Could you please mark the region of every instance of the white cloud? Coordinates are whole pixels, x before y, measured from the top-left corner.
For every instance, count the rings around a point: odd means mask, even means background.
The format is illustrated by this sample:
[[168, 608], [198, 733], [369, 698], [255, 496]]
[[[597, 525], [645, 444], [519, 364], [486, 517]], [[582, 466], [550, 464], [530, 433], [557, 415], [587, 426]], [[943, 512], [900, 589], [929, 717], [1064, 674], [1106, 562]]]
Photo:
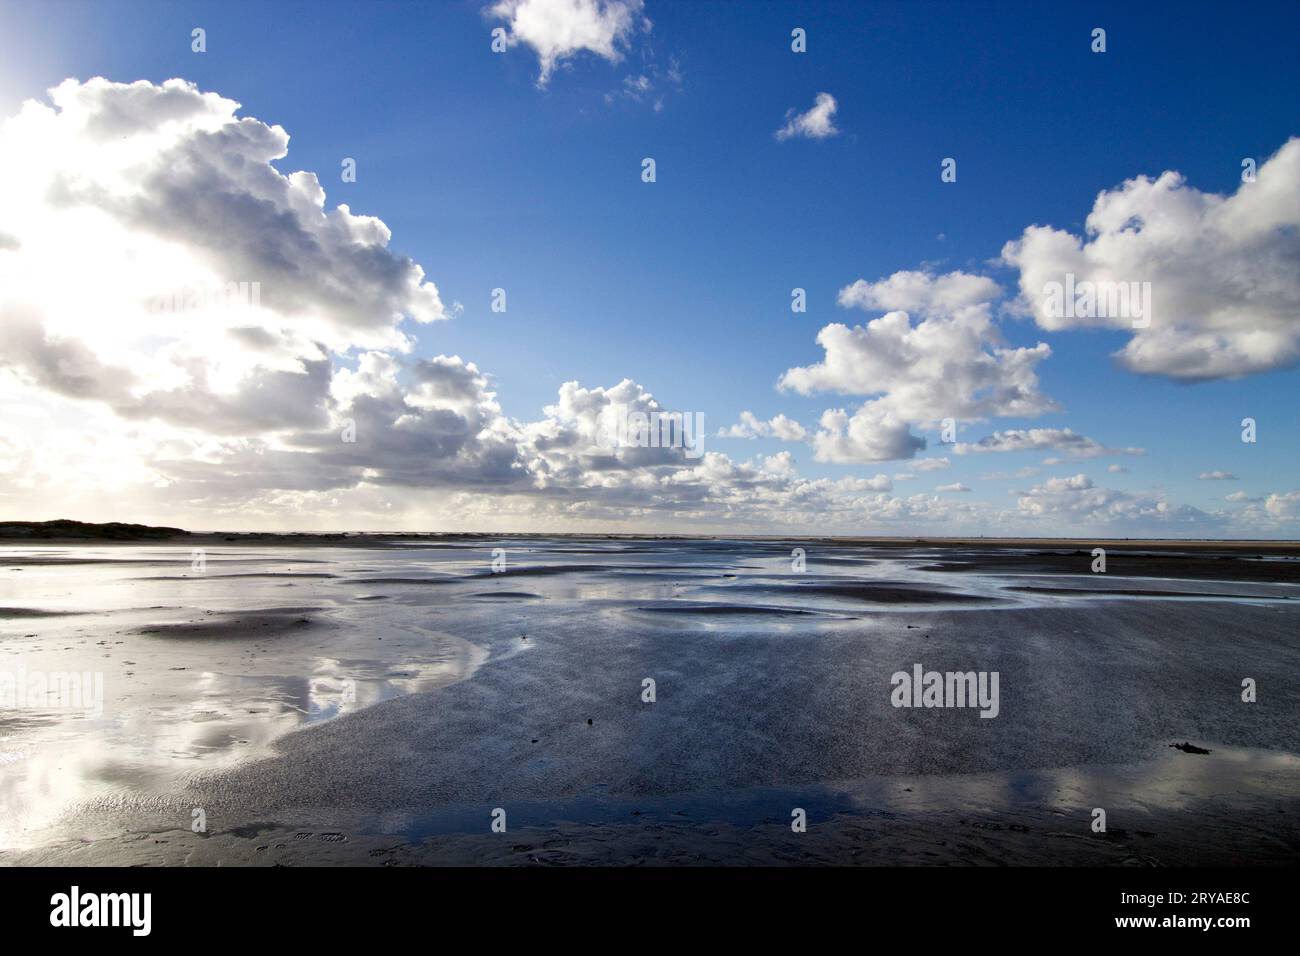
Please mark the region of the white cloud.
[[1218, 519], [1195, 508], [1171, 504], [1160, 493], [1135, 494], [1097, 486], [1084, 473], [1066, 477], [1051, 478], [1027, 491], [1021, 491], [1016, 504], [1021, 515], [1037, 518], [1070, 521], [1070, 526], [1082, 529], [1101, 526], [1156, 527], [1167, 525], [1212, 526]]
[[669, 57], [667, 68], [662, 68], [647, 55], [642, 57], [641, 72], [623, 76], [621, 87], [607, 91], [604, 95], [604, 102], [611, 105], [620, 100], [650, 105], [655, 112], [663, 112], [667, 96], [683, 91], [683, 73], [676, 57]]
[[841, 290], [838, 296], [838, 304], [845, 307], [857, 307], [869, 311], [907, 311], [929, 316], [943, 316], [971, 311], [987, 313], [987, 306], [1001, 295], [1001, 291], [994, 281], [986, 277], [956, 271], [941, 275], [918, 271], [899, 271], [885, 279], [873, 283], [860, 279]]
[[[450, 509], [472, 507], [464, 496], [517, 497], [515, 512], [561, 508], [623, 520], [629, 507], [648, 513], [755, 511], [796, 505], [808, 514], [834, 506], [833, 499], [887, 490], [887, 479], [823, 486], [798, 477], [789, 455], [739, 465], [714, 452], [694, 461], [683, 448], [612, 448], [601, 440], [617, 409], [662, 410], [648, 391], [627, 379], [608, 389], [566, 383], [542, 420], [523, 424], [505, 416], [484, 373], [461, 357], [407, 358], [412, 343], [401, 325], [446, 318], [436, 290], [414, 262], [388, 251], [389, 232], [381, 221], [326, 207], [324, 191], [312, 173], [280, 174], [270, 163], [285, 156], [289, 136], [280, 128], [235, 115], [238, 104], [176, 80], [159, 86], [65, 82], [52, 93], [56, 108], [30, 103], [0, 130], [0, 217], [8, 239], [0, 252], [0, 401], [43, 413], [0, 446], [0, 467], [19, 474], [7, 482], [6, 503], [66, 487], [68, 505], [121, 483], [133, 483], [154, 509], [192, 508], [211, 516], [226, 513], [283, 522], [292, 502], [337, 510], [346, 499], [368, 509], [415, 507], [420, 492], [435, 488]], [[234, 281], [258, 282], [257, 302], [199, 295], [177, 312], [151, 308], [157, 296], [182, 289], [220, 289]], [[763, 425], [775, 434], [799, 437], [798, 424], [780, 416]], [[92, 486], [73, 479], [93, 473]]]
[[830, 93], [822, 92], [816, 95], [813, 106], [803, 113], [799, 113], [793, 108], [786, 112], [786, 125], [777, 130], [775, 135], [778, 140], [785, 140], [798, 137], [816, 139], [823, 139], [837, 135], [840, 131], [833, 125], [838, 103]]
[[1000, 481], [1016, 479], [1019, 480], [1036, 476], [1039, 472], [1039, 469], [1033, 466], [1026, 466], [1014, 472], [990, 472], [979, 475], [980, 480], [995, 481]]
[[405, 320], [428, 322], [447, 318], [437, 291], [417, 264], [388, 250], [389, 230], [379, 219], [353, 215], [346, 205], [327, 210], [324, 192], [313, 173], [281, 174], [270, 164], [286, 155], [288, 136], [282, 128], [235, 116], [239, 104], [179, 80], [120, 84], [97, 78], [83, 83], [68, 79], [50, 92], [53, 108], [31, 100], [0, 128], [0, 220], [16, 242], [0, 252], [0, 364], [35, 386], [69, 397], [103, 401], [123, 417], [228, 433], [252, 434], [320, 425], [330, 378], [330, 355], [354, 347], [408, 349], [411, 341], [398, 327]]
[[851, 415], [843, 409], [832, 409], [824, 412], [819, 420], [820, 430], [811, 438], [816, 460], [823, 462], [849, 464], [913, 458], [916, 452], [926, 447], [925, 440], [912, 434], [908, 423], [895, 416], [878, 403], [867, 403]]
[[1300, 491], [1276, 492], [1259, 495], [1252, 495], [1239, 491], [1225, 496], [1225, 501], [1242, 506], [1232, 511], [1235, 526], [1246, 530], [1245, 536], [1252, 536], [1256, 534], [1281, 535], [1294, 539], [1300, 526]]
[[807, 431], [801, 424], [780, 413], [768, 421], [759, 420], [752, 412], [745, 410], [740, 413], [740, 421], [736, 424], [718, 431], [719, 437], [750, 439], [762, 437], [769, 437], [787, 441], [801, 441], [806, 439]]
[[1300, 518], [1300, 491], [1294, 491], [1281, 494], [1275, 493], [1269, 494], [1265, 500], [1264, 507], [1268, 514], [1275, 518], [1290, 520]]
[[877, 474], [869, 478], [860, 478], [848, 477], [840, 479], [835, 482], [836, 490], [842, 492], [886, 492], [892, 490], [893, 482], [890, 477], [884, 474]]
[[952, 466], [949, 459], [945, 457], [940, 458], [933, 458], [917, 459], [911, 462], [911, 466], [918, 471], [926, 472], [930, 471], [946, 469]]
[[[876, 284], [859, 281], [840, 292], [840, 305], [890, 312], [863, 325], [851, 328], [838, 322], [823, 327], [816, 338], [826, 353], [822, 363], [786, 370], [777, 387], [805, 394], [824, 391], [863, 395], [884, 395], [878, 402], [898, 418], [911, 422], [935, 422], [947, 417], [968, 421], [993, 416], [1031, 416], [1057, 408], [1039, 389], [1034, 367], [1051, 353], [1043, 342], [1032, 348], [1004, 347], [989, 310], [999, 291], [991, 280], [959, 273], [936, 277], [921, 273], [898, 273]], [[911, 312], [921, 317], [914, 325]]]
[[1035, 366], [1051, 353], [1046, 343], [1030, 348], [1005, 347], [990, 311], [1000, 292], [990, 279], [957, 272], [940, 276], [917, 272], [899, 272], [880, 282], [857, 281], [839, 293], [841, 306], [890, 311], [864, 325], [851, 328], [838, 322], [823, 327], [816, 338], [826, 353], [822, 363], [786, 370], [777, 387], [805, 394], [824, 391], [876, 396], [850, 415], [840, 408], [826, 412], [813, 442], [818, 461], [860, 462], [908, 458], [926, 447], [925, 440], [910, 433], [911, 424], [929, 425], [949, 417], [963, 422], [995, 416], [1031, 416], [1056, 409], [1054, 402], [1040, 392]]
[[[1145, 455], [1145, 450], [1138, 447], [1113, 448], [1105, 446], [1093, 439], [1076, 433], [1068, 428], [1036, 428], [1032, 429], [1011, 429], [995, 432], [974, 443], [958, 443], [953, 447], [956, 454], [969, 454], [1032, 451], [1051, 449], [1064, 450], [1069, 459], [1084, 459], [1115, 455]], [[1060, 458], [1047, 459], [1046, 464], [1057, 464], [1065, 460]]]
[[[1300, 138], [1292, 138], [1258, 168], [1256, 183], [1242, 183], [1231, 196], [1200, 192], [1171, 170], [1154, 179], [1141, 175], [1099, 195], [1085, 223], [1086, 239], [1052, 227], [1033, 225], [1002, 250], [1003, 260], [1020, 270], [1020, 301], [1043, 328], [1057, 330], [1091, 325], [1131, 331], [1133, 335], [1116, 356], [1131, 371], [1189, 381], [1236, 377], [1295, 365], [1300, 359]], [[1134, 329], [1132, 318], [1119, 315], [1072, 319], [1053, 313], [1043, 292], [1046, 283], [1061, 282], [1071, 273], [1077, 282], [1150, 282], [1151, 295], [1150, 327]]]
[[1216, 481], [1232, 480], [1233, 481], [1238, 480], [1237, 476], [1230, 472], [1219, 470], [1208, 472], [1202, 473], [1198, 476], [1199, 480]]
[[936, 491], [942, 493], [963, 492], [969, 492], [973, 489], [962, 483], [958, 482], [956, 483], [941, 485], [937, 486]]
[[[511, 46], [526, 44], [538, 54], [541, 68], [537, 83], [540, 88], [547, 85], [554, 70], [566, 60], [584, 51], [593, 53], [613, 63], [619, 62], [632, 36], [641, 30], [649, 30], [651, 25], [643, 15], [644, 0], [500, 0], [486, 11], [491, 17], [508, 22], [507, 44]], [[634, 91], [638, 80], [631, 79]], [[649, 91], [648, 82], [642, 93]]]
[[[385, 352], [362, 353], [355, 370], [337, 369], [330, 384], [329, 421], [320, 428], [284, 434], [276, 444], [256, 439], [226, 439], [201, 458], [158, 460], [153, 463], [166, 477], [182, 481], [190, 490], [220, 499], [259, 489], [329, 490], [353, 487], [360, 483], [418, 488], [490, 488], [527, 487], [531, 476], [518, 442], [518, 427], [503, 417], [485, 378], [473, 364], [448, 356], [404, 362]], [[352, 429], [355, 441], [344, 441], [345, 427]]]
[[1224, 497], [1226, 501], [1243, 506], [1232, 513], [1239, 527], [1251, 528], [1268, 533], [1277, 534], [1284, 529], [1287, 537], [1294, 538], [1300, 521], [1300, 490], [1286, 492], [1274, 492], [1261, 495], [1252, 495], [1239, 491]]

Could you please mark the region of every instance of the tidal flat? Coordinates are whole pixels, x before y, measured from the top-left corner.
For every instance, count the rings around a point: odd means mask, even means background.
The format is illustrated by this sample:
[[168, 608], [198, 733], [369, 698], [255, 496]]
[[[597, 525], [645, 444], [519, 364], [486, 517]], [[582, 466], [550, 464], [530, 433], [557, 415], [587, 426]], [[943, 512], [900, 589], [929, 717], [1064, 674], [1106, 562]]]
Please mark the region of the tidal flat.
[[[209, 537], [130, 542], [25, 541], [0, 545], [0, 863], [94, 865], [448, 864], [453, 865], [1045, 864], [1246, 865], [1294, 863], [1300, 842], [1300, 548], [1263, 542], [1110, 542], [1106, 573], [1092, 572], [1091, 543], [497, 536]], [[922, 670], [998, 675], [999, 704], [991, 720], [972, 707], [895, 706], [891, 677]], [[69, 680], [82, 674], [94, 679], [70, 699]]]

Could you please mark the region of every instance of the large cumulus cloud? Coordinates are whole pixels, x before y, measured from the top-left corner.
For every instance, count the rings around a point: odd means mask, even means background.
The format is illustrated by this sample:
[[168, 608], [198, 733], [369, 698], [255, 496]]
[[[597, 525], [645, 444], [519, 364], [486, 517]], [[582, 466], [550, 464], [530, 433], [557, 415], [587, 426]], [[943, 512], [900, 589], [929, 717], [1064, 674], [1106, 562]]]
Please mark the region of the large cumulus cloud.
[[[1295, 365], [1300, 359], [1300, 138], [1292, 138], [1258, 168], [1256, 182], [1243, 182], [1231, 196], [1201, 192], [1172, 170], [1153, 178], [1138, 176], [1099, 194], [1085, 223], [1085, 237], [1048, 226], [1032, 226], [1002, 250], [1004, 260], [1018, 269], [1022, 304], [1043, 328], [1054, 330], [1090, 326], [1130, 330], [1132, 335], [1117, 357], [1129, 370], [1186, 381], [1231, 378]], [[1151, 314], [1134, 327], [1133, 316], [1098, 309], [1094, 315], [1066, 317], [1043, 292], [1047, 283], [1063, 283], [1070, 273], [1076, 282], [1150, 282]]]
[[282, 128], [236, 114], [239, 104], [181, 81], [118, 83], [100, 79], [66, 81], [50, 91], [50, 105], [30, 101], [0, 129], [0, 218], [7, 239], [0, 247], [0, 363], [28, 381], [64, 395], [101, 400], [125, 416], [251, 434], [322, 423], [321, 402], [329, 387], [330, 354], [358, 347], [406, 349], [402, 321], [428, 322], [447, 317], [436, 288], [413, 261], [388, 250], [389, 230], [379, 219], [353, 215], [345, 205], [326, 210], [324, 191], [312, 173], [282, 174], [271, 165], [287, 153], [288, 136]]
[[988, 278], [957, 272], [937, 276], [926, 272], [900, 272], [877, 282], [857, 281], [839, 292], [839, 305], [886, 313], [862, 325], [828, 324], [816, 336], [826, 355], [819, 364], [788, 369], [777, 383], [780, 389], [806, 394], [825, 391], [874, 397], [851, 412], [835, 408], [824, 413], [812, 444], [819, 460], [846, 463], [912, 458], [927, 442], [910, 431], [913, 424], [928, 425], [944, 420], [971, 421], [997, 416], [1034, 416], [1057, 408], [1040, 390], [1035, 367], [1051, 354], [1046, 343], [1022, 349], [1005, 345], [992, 315], [992, 306], [1001, 294], [997, 284]]

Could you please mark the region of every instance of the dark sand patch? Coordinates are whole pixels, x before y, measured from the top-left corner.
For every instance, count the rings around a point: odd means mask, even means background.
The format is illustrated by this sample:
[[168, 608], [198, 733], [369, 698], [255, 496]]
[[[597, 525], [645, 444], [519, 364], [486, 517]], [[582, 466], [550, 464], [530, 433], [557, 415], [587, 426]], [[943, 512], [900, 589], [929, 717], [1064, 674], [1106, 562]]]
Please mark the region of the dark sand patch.
[[322, 625], [320, 621], [310, 615], [319, 612], [321, 608], [279, 608], [245, 612], [209, 613], [202, 618], [189, 621], [149, 625], [136, 629], [133, 633], [144, 636], [155, 636], [173, 638], [240, 638], [277, 636]]
[[[179, 553], [175, 556], [161, 556], [150, 558], [72, 557], [45, 555], [6, 555], [5, 567], [15, 570], [25, 567], [90, 566], [103, 565], [127, 567], [132, 566], [163, 567], [189, 566], [192, 562], [189, 555]], [[254, 564], [324, 564], [330, 562], [314, 559], [297, 559], [287, 562], [282, 558], [270, 558], [262, 559], [238, 557], [220, 558], [209, 554], [206, 559], [207, 565], [222, 564], [249, 565]]]
[[487, 571], [475, 573], [472, 577], [541, 576], [549, 576], [579, 573], [591, 573], [605, 575], [641, 575], [649, 577], [677, 576], [687, 577], [720, 572], [730, 572], [751, 567], [743, 564], [711, 564], [684, 562], [677, 564], [613, 564], [591, 565], [531, 565], [510, 567], [498, 572]]
[[670, 566], [636, 565], [598, 565], [541, 565], [517, 567], [509, 567], [499, 572], [486, 572], [475, 576], [495, 576], [499, 577], [512, 576], [547, 576], [577, 573], [590, 573], [607, 574], [611, 572], [661, 572], [674, 571], [680, 574], [686, 574], [698, 567], [687, 565], [674, 567]]
[[[861, 567], [879, 564], [880, 560], [878, 558], [862, 556], [858, 557], [831, 556], [818, 552], [806, 555], [806, 560], [810, 566], [842, 566]], [[788, 558], [790, 554], [783, 549], [772, 553], [778, 556]]]
[[70, 616], [87, 613], [78, 611], [64, 611], [13, 607], [0, 607], [0, 619], [12, 619], [41, 618]]
[[393, 576], [383, 577], [359, 578], [348, 579], [347, 583], [354, 584], [383, 585], [443, 585], [464, 582], [466, 578], [453, 575], [448, 575], [441, 577], [397, 577]]
[[766, 592], [783, 597], [797, 596], [834, 597], [883, 604], [934, 604], [995, 602], [996, 598], [893, 582], [867, 583], [847, 582], [842, 584], [756, 585], [739, 585], [731, 587], [728, 591]]
[[630, 565], [539, 565], [535, 566], [508, 568], [502, 571], [483, 570], [458, 575], [452, 574], [429, 577], [393, 576], [354, 578], [348, 579], [347, 583], [365, 585], [439, 585], [513, 577], [538, 577], [588, 573], [604, 576], [642, 575], [648, 577], [664, 577], [687, 578], [698, 577], [701, 573], [720, 570], [731, 570], [732, 566], [709, 566], [687, 565], [675, 568], [669, 567]]
[[633, 609], [637, 611], [670, 614], [693, 614], [709, 616], [816, 615], [818, 611], [794, 608], [756, 605], [722, 604], [712, 604], [700, 602], [674, 602], [658, 605], [643, 605]]
[[1012, 586], [1002, 589], [1009, 591], [1069, 596], [1073, 595], [1088, 596], [1114, 596], [1133, 597], [1223, 599], [1230, 600], [1290, 600], [1287, 596], [1219, 593], [1150, 589], [1088, 588], [1059, 588], [1040, 586]]
[[[1207, 580], [1300, 583], [1300, 561], [1287, 558], [1266, 558], [1262, 549], [1258, 555], [1242, 554], [1193, 554], [1134, 552], [1108, 548], [1106, 555], [1106, 574], [1110, 577], [1150, 577]], [[924, 566], [919, 570], [942, 572], [1063, 574], [1090, 573], [1093, 559], [1090, 550], [1056, 552], [1040, 551], [1025, 553], [1006, 552], [960, 553], [945, 556], [937, 563]]]
[[329, 579], [338, 578], [335, 574], [324, 572], [255, 572], [224, 574], [211, 574], [200, 572], [184, 575], [165, 575], [142, 577], [135, 579], [146, 581], [175, 580], [193, 581], [207, 579], [286, 579], [290, 578]]
[[14, 570], [26, 567], [59, 566], [91, 566], [95, 565], [163, 567], [190, 564], [190, 557], [170, 559], [164, 558], [134, 559], [124, 559], [89, 557], [24, 556], [20, 555], [16, 559], [6, 560], [6, 566]]

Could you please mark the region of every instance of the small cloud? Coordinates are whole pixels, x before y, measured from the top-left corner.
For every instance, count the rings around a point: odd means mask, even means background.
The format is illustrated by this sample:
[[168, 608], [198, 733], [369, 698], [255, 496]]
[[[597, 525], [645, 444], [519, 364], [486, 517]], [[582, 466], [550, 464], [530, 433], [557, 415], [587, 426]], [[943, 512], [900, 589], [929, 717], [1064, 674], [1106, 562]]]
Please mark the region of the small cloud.
[[1202, 473], [1198, 476], [1199, 480], [1215, 481], [1232, 480], [1238, 480], [1237, 476], [1229, 472], [1220, 470]]
[[792, 478], [797, 477], [796, 463], [791, 453], [786, 450], [773, 455], [760, 458], [760, 469], [770, 475]]
[[776, 139], [784, 141], [791, 138], [800, 137], [815, 139], [823, 139], [838, 135], [839, 131], [834, 125], [833, 119], [838, 103], [831, 94], [823, 92], [817, 94], [814, 104], [809, 110], [801, 114], [792, 108], [786, 112], [786, 125], [775, 132]]
[[670, 55], [667, 72], [667, 78], [676, 88], [681, 89], [683, 82], [683, 74], [679, 58]]
[[959, 482], [945, 485], [941, 485], [936, 488], [936, 492], [971, 492], [971, 488]]
[[958, 454], [1014, 452], [1052, 449], [1063, 450], [1067, 456], [1047, 458], [1043, 463], [1047, 465], [1062, 464], [1067, 458], [1074, 459], [1091, 458], [1114, 455], [1125, 455], [1138, 456], [1145, 455], [1145, 449], [1137, 447], [1107, 447], [1093, 439], [1074, 432], [1070, 429], [1036, 428], [1032, 429], [1011, 429], [995, 432], [975, 443], [958, 443], [953, 450]]
[[802, 425], [780, 413], [769, 421], [761, 421], [751, 412], [747, 410], [740, 413], [740, 421], [735, 425], [719, 430], [717, 437], [750, 439], [762, 437], [767, 438], [775, 438], [786, 441], [801, 441], [807, 438], [807, 431]]
[[1127, 473], [1128, 471], [1127, 467], [1119, 464], [1112, 464], [1107, 467], [1107, 471], [1110, 473], [1117, 474]]
[[1026, 466], [1014, 472], [1009, 472], [1001, 471], [986, 473], [979, 476], [980, 480], [1002, 480], [1023, 479], [1036, 476], [1039, 472], [1039, 468], [1032, 466]]
[[619, 62], [633, 35], [640, 30], [650, 30], [650, 21], [643, 16], [644, 0], [500, 0], [484, 12], [494, 19], [509, 21], [507, 44], [512, 47], [522, 43], [531, 47], [540, 59], [541, 71], [537, 81], [538, 87], [546, 87], [555, 68], [582, 51], [592, 52], [612, 63]]
[[604, 93], [604, 101], [609, 106], [620, 100], [628, 100], [640, 104], [648, 104], [657, 113], [664, 110], [667, 97], [675, 93], [681, 93], [683, 88], [683, 76], [677, 59], [671, 57], [666, 71], [647, 58], [642, 58], [646, 61], [642, 72], [623, 77], [621, 88]]
[[918, 459], [913, 462], [912, 466], [919, 471], [929, 471], [946, 469], [950, 467], [950, 462], [948, 458], [944, 457], [942, 458], [936, 458]]

